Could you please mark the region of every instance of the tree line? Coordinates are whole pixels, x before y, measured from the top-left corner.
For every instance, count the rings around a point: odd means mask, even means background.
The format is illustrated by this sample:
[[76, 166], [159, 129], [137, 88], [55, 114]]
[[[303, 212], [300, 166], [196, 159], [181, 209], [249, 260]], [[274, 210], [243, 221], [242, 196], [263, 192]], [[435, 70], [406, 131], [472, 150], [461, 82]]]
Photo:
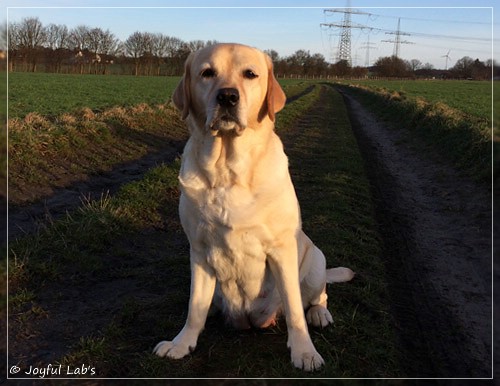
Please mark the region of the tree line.
[[[18, 22], [9, 22], [8, 31], [2, 31], [0, 39], [8, 43], [9, 71], [72, 73], [151, 75], [181, 75], [183, 71], [183, 64], [190, 52], [218, 42], [196, 40], [188, 42], [160, 33], [134, 31], [125, 41], [120, 41], [111, 31], [100, 28], [81, 25], [71, 29], [64, 25], [56, 24], [43, 25], [37, 17], [27, 17]], [[485, 63], [466, 57], [462, 58], [449, 71], [435, 70], [429, 63], [423, 64], [416, 58], [408, 62], [394, 56], [379, 58], [372, 67], [351, 67], [345, 60], [333, 64], [326, 61], [323, 55], [318, 53], [312, 54], [306, 50], [298, 50], [290, 56], [282, 57], [274, 50], [266, 50], [273, 60], [277, 77], [305, 77], [312, 78], [349, 77], [363, 78], [369, 75], [384, 77], [416, 77], [414, 76], [486, 79], [491, 78], [492, 60]]]
[[[473, 60], [470, 56], [465, 56], [457, 61], [454, 66], [447, 70], [436, 70], [430, 63], [422, 64], [419, 59], [414, 59], [407, 61], [401, 59], [394, 56], [378, 59], [374, 65], [377, 75], [383, 77], [424, 77], [428, 78], [430, 77], [460, 79], [491, 80], [493, 66], [494, 62], [490, 60], [483, 62], [478, 59]], [[494, 70], [498, 73], [498, 67]]]

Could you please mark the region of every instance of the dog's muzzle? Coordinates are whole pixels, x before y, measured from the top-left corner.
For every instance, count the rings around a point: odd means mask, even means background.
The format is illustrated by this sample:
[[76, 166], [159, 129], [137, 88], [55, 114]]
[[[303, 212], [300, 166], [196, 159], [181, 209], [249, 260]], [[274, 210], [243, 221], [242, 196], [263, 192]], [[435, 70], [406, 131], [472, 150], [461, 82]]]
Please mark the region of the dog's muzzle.
[[214, 136], [221, 132], [228, 132], [233, 131], [237, 135], [241, 135], [247, 125], [242, 123], [239, 117], [239, 102], [240, 98], [239, 91], [234, 88], [222, 88], [217, 91], [216, 100], [217, 104], [214, 111], [213, 118], [209, 124], [209, 128]]

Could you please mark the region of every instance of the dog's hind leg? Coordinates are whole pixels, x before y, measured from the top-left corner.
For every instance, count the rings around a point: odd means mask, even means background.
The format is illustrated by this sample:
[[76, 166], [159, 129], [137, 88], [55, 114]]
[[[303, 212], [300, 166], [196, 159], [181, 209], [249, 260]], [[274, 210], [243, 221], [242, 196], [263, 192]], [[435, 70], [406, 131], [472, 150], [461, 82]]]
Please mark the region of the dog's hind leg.
[[298, 236], [300, 267], [301, 291], [303, 305], [306, 310], [306, 319], [309, 324], [315, 327], [325, 327], [334, 322], [333, 319], [327, 307], [327, 303], [326, 284], [328, 279], [327, 274], [325, 256], [319, 248], [315, 246], [305, 233], [301, 231]]
[[306, 319], [309, 324], [315, 327], [325, 327], [334, 322], [333, 319], [327, 308], [326, 279], [326, 261], [322, 251], [312, 243], [306, 250], [307, 255], [303, 257], [309, 261], [309, 268], [301, 282], [301, 292], [304, 306], [307, 310], [306, 315]]

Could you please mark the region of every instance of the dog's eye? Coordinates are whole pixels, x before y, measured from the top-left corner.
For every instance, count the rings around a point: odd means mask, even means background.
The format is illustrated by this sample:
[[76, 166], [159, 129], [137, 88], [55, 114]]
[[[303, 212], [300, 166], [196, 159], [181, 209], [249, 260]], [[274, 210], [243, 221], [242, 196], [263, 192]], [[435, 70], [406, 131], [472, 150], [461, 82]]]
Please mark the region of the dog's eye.
[[254, 79], [258, 77], [258, 75], [252, 70], [248, 69], [244, 71], [244, 77], [248, 79]]
[[202, 76], [200, 77], [207, 78], [212, 78], [216, 76], [216, 72], [212, 69], [211, 68], [207, 68], [203, 70], [202, 71], [200, 75]]

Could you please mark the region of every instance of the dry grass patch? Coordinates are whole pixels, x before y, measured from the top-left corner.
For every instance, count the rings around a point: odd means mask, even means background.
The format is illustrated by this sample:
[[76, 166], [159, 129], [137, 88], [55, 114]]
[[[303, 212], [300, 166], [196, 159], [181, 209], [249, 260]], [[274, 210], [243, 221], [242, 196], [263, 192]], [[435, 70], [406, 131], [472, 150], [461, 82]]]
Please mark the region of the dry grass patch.
[[91, 174], [109, 170], [117, 164], [138, 159], [151, 151], [159, 151], [172, 144], [186, 139], [187, 133], [176, 111], [171, 107], [140, 104], [129, 108], [114, 107], [101, 112], [95, 112], [88, 108], [81, 109], [72, 114], [64, 113], [53, 118], [46, 117], [36, 113], [29, 113], [23, 118], [14, 118], [9, 121], [9, 187], [11, 203], [22, 204], [39, 199], [57, 188], [67, 186]]

